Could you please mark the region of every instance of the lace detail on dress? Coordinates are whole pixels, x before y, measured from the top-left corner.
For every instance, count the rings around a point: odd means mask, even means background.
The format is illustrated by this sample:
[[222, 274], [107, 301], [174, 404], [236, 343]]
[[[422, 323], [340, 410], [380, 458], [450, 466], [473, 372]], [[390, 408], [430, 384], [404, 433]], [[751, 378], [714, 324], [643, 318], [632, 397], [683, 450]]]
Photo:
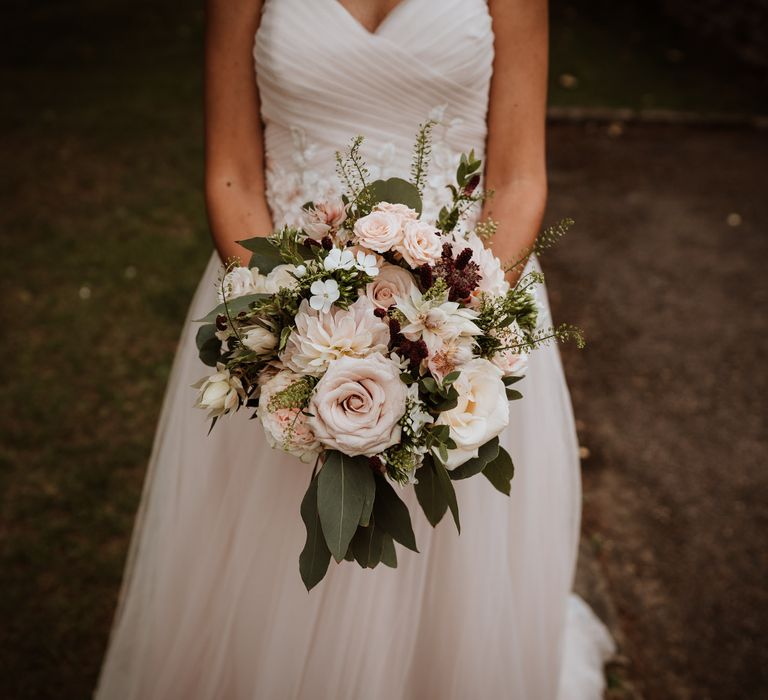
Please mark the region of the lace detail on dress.
[[[291, 163], [287, 166], [277, 162], [276, 158], [268, 156], [266, 166], [266, 194], [275, 225], [299, 225], [301, 218], [301, 208], [307, 201], [320, 201], [340, 197], [344, 190], [335, 171], [335, 152], [309, 139], [305, 130], [295, 126], [290, 129], [292, 148], [289, 158], [282, 158], [282, 163]], [[424, 216], [433, 220], [449, 196], [445, 186], [454, 180], [462, 150], [455, 145], [454, 133], [463, 125], [462, 119], [449, 117], [447, 105], [440, 105], [431, 110], [427, 118], [436, 121], [432, 136], [432, 151], [423, 196]], [[394, 142], [366, 142], [363, 146], [363, 154], [372, 180], [393, 177], [409, 177], [412, 152], [398, 152]]]

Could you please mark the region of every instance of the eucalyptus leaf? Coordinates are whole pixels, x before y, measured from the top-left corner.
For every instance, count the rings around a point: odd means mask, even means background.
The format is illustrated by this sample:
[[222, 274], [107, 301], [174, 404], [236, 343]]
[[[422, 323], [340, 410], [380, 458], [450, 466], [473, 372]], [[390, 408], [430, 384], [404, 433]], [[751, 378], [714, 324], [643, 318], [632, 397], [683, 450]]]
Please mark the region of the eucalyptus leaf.
[[403, 204], [421, 214], [422, 210], [422, 201], [418, 188], [412, 183], [400, 178], [390, 178], [386, 180], [377, 180], [369, 184], [363, 191], [363, 196], [367, 196], [370, 193], [372, 203], [386, 202]]
[[524, 376], [507, 376], [502, 379], [505, 386], [510, 386], [524, 379]]
[[511, 488], [511, 481], [514, 475], [514, 467], [510, 454], [501, 446], [497, 457], [486, 465], [482, 472], [488, 479], [495, 488], [505, 495], [509, 495]]
[[247, 310], [252, 302], [263, 300], [271, 295], [258, 293], [246, 295], [229, 300], [225, 303], [223, 302], [201, 319], [196, 319], [196, 322], [209, 323], [213, 323], [219, 315], [225, 315], [228, 308], [230, 316], [234, 318], [239, 312]]
[[414, 487], [417, 499], [428, 520], [433, 527], [440, 522], [448, 508], [448, 503], [438, 483], [432, 458], [427, 456], [415, 475], [417, 482]]
[[200, 360], [207, 366], [215, 367], [220, 357], [222, 342], [215, 336], [216, 330], [215, 324], [206, 324], [199, 328], [196, 335], [196, 343], [198, 350]]
[[329, 451], [325, 462], [318, 475], [318, 510], [323, 533], [329, 549], [337, 562], [342, 560], [360, 521], [364, 505], [367, 499], [373, 500], [375, 485], [373, 474], [365, 457], [350, 457], [335, 451]]
[[236, 242], [252, 253], [249, 263], [250, 268], [257, 268], [260, 273], [265, 275], [272, 271], [276, 266], [284, 263], [281, 253], [278, 247], [265, 237], [256, 237]]
[[300, 512], [307, 531], [307, 538], [304, 548], [299, 557], [299, 566], [302, 579], [308, 591], [323, 579], [327, 571], [331, 555], [324, 538], [322, 531], [317, 508], [318, 486], [318, 479], [316, 475], [312, 480], [302, 501]]
[[383, 540], [383, 545], [381, 557], [381, 563], [391, 568], [397, 568], [397, 556], [393, 538], [390, 536], [385, 534]]
[[450, 510], [459, 533], [461, 532], [457, 500], [454, 487], [449, 475], [444, 465], [438, 460], [433, 460], [435, 468], [436, 481]]
[[522, 399], [524, 394], [514, 389], [508, 388], [506, 390], [506, 396], [509, 401]]
[[497, 436], [480, 447], [478, 451], [478, 457], [473, 458], [455, 468], [449, 472], [450, 478], [454, 480], [458, 480], [468, 478], [481, 472], [487, 464], [498, 456], [500, 448]]
[[375, 568], [381, 560], [384, 543], [385, 534], [381, 528], [377, 526], [374, 518], [367, 527], [359, 526], [350, 544], [355, 559], [362, 568]]
[[371, 490], [366, 492], [366, 496], [360, 518], [359, 525], [366, 527], [368, 526], [371, 519], [372, 514], [377, 492], [376, 486], [376, 482], [374, 479], [374, 488]]
[[374, 519], [380, 528], [402, 545], [414, 551], [418, 551], [412, 527], [409, 510], [405, 504], [399, 497], [392, 486], [383, 475], [377, 474], [375, 478], [376, 484], [376, 496], [373, 506]]

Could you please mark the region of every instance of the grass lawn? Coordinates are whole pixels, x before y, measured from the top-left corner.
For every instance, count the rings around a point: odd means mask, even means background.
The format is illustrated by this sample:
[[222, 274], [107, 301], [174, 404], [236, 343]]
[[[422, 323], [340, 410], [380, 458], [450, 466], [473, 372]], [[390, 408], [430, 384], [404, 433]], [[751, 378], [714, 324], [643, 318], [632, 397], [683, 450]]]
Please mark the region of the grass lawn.
[[[29, 4], [14, 0], [8, 4], [1, 37], [6, 57], [0, 69], [0, 152], [4, 166], [0, 180], [0, 293], [2, 297], [3, 350], [0, 466], [0, 696], [15, 699], [87, 698], [93, 686], [109, 627], [132, 522], [164, 386], [188, 300], [210, 252], [201, 191], [200, 51], [202, 16], [198, 3], [78, 0]], [[712, 110], [761, 110], [755, 92], [718, 82], [700, 70], [709, 62], [685, 55], [670, 65], [669, 49], [680, 50], [661, 35], [644, 45], [642, 35], [621, 37], [619, 18], [603, 24], [575, 9], [557, 6], [553, 13], [553, 102], [559, 104], [658, 106]], [[559, 88], [558, 75], [573, 74], [579, 82], [575, 89]]]

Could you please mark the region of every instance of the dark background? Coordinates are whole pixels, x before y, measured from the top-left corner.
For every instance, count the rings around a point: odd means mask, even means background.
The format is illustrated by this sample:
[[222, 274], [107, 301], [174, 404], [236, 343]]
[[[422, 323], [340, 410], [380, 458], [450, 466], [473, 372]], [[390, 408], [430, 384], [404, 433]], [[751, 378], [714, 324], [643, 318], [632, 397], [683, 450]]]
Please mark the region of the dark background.
[[[585, 491], [583, 569], [590, 574], [584, 592], [606, 618], [621, 645], [621, 656], [609, 670], [612, 697], [685, 698], [768, 697], [766, 524], [768, 520], [768, 478], [765, 471], [766, 243], [767, 96], [766, 1], [562, 2], [552, 6], [552, 44], [550, 154], [551, 192], [548, 224], [567, 214], [578, 221], [573, 234], [544, 260], [556, 317], [583, 325], [590, 341], [586, 351], [564, 350], [583, 448]], [[210, 251], [202, 202], [201, 79], [201, 3], [136, 0], [13, 1], [4, 3], [0, 42], [0, 288], [3, 355], [0, 393], [0, 698], [88, 698], [103, 654], [162, 393], [186, 307]]]

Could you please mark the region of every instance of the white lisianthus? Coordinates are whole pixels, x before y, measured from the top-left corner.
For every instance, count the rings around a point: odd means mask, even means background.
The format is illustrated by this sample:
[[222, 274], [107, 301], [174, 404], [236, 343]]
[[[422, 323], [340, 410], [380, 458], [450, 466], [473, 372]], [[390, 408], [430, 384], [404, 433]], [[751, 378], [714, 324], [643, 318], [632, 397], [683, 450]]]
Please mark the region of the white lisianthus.
[[199, 389], [196, 407], [209, 411], [210, 418], [218, 417], [238, 408], [241, 400], [245, 400], [245, 392], [241, 380], [232, 374], [222, 363], [217, 363], [217, 372], [197, 382], [193, 387]]
[[269, 405], [274, 396], [302, 379], [301, 375], [286, 370], [276, 373], [262, 385], [257, 415], [264, 428], [268, 441], [273, 448], [279, 448], [290, 453], [305, 462], [311, 462], [321, 450], [321, 446], [307, 423], [307, 417], [298, 407], [280, 408]]
[[277, 338], [270, 330], [258, 325], [251, 328], [241, 330], [241, 340], [243, 345], [254, 353], [261, 355], [270, 354], [274, 349], [277, 343]]
[[400, 421], [406, 409], [407, 388], [401, 380], [399, 367], [381, 354], [375, 353], [365, 358], [342, 357], [330, 363], [328, 369], [316, 386], [308, 408], [309, 415], [307, 422], [320, 442], [328, 449], [334, 449], [351, 456], [363, 455], [374, 456], [400, 441], [401, 433]]
[[376, 277], [379, 272], [379, 268], [377, 264], [377, 258], [375, 255], [361, 251], [358, 251], [356, 255], [354, 266], [359, 270], [370, 277]]
[[249, 294], [258, 293], [258, 270], [255, 268], [251, 269], [243, 266], [237, 266], [228, 271], [224, 276], [221, 283], [218, 288], [217, 293], [219, 302], [228, 301]]
[[413, 269], [425, 264], [432, 264], [441, 256], [442, 248], [442, 239], [435, 227], [423, 221], [417, 220], [407, 220], [403, 227], [402, 239], [393, 247], [397, 251]]
[[367, 297], [361, 297], [346, 309], [335, 307], [325, 313], [313, 309], [306, 301], [302, 301], [295, 319], [296, 327], [289, 337], [281, 358], [285, 366], [298, 373], [321, 376], [331, 361], [343, 356], [362, 357], [378, 352], [386, 352], [389, 336], [389, 329], [386, 323], [375, 316], [373, 305]]
[[350, 250], [346, 249], [332, 248], [328, 253], [323, 262], [324, 270], [331, 272], [338, 269], [349, 270], [355, 265], [355, 256]]
[[340, 295], [339, 287], [337, 281], [333, 279], [327, 280], [317, 280], [311, 284], [310, 290], [312, 295], [309, 302], [312, 309], [325, 313], [329, 312], [334, 302], [339, 299]]
[[448, 451], [448, 461], [445, 467], [452, 469], [477, 456], [479, 448], [488, 441], [499, 435], [509, 422], [509, 406], [501, 370], [489, 361], [481, 358], [476, 358], [461, 367], [461, 373], [453, 385], [459, 394], [457, 406], [440, 414], [436, 422], [439, 425], [447, 425], [450, 429], [450, 436], [456, 443], [457, 447]]
[[445, 342], [461, 337], [470, 337], [481, 334], [481, 329], [473, 322], [478, 316], [477, 312], [467, 308], [462, 308], [459, 303], [447, 301], [447, 293], [435, 299], [425, 299], [421, 292], [414, 286], [407, 297], [396, 297], [396, 307], [406, 318], [408, 322], [402, 326], [401, 333], [410, 340], [423, 339], [431, 356], [438, 353]]

